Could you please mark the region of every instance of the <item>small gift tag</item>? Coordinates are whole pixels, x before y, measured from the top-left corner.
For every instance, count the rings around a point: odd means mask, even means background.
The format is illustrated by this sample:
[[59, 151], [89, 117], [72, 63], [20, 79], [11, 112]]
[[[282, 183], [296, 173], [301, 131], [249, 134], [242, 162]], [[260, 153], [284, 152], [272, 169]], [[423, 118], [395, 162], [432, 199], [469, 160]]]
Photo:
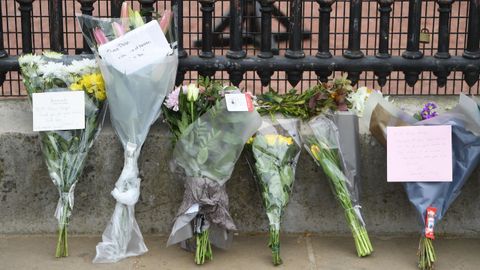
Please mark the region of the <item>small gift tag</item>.
[[434, 238], [434, 233], [435, 217], [437, 209], [434, 207], [428, 207], [426, 213], [426, 220], [425, 225], [426, 223], [425, 232], [425, 237], [433, 240], [435, 237]]
[[33, 131], [43, 131], [66, 130], [85, 129], [85, 95], [84, 91], [63, 91], [59, 92], [32, 93], [32, 97], [33, 127]]
[[227, 110], [233, 112], [243, 112], [247, 111], [252, 113], [254, 109], [252, 99], [250, 95], [248, 94], [244, 94], [240, 93], [238, 94], [225, 94], [225, 98], [227, 106]]

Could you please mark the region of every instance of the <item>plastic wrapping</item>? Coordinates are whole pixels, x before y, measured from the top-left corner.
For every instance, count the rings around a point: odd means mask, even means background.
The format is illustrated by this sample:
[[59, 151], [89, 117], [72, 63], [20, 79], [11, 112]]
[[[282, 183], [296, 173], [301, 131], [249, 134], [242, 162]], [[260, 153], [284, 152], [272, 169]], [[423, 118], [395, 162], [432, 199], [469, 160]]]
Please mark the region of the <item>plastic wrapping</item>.
[[173, 164], [186, 175], [184, 199], [176, 217], [168, 243], [170, 245], [184, 241], [194, 236], [202, 233], [213, 227], [215, 233], [210, 235], [210, 241], [218, 247], [223, 248], [228, 247], [229, 237], [227, 231], [236, 229], [228, 210], [228, 197], [224, 185], [230, 177], [247, 140], [252, 136], [261, 124], [261, 118], [257, 112], [228, 112], [224, 98], [187, 128], [177, 142], [173, 154]]
[[[359, 178], [358, 171], [358, 134], [358, 125], [353, 124], [359, 119], [353, 114], [345, 114], [341, 115], [337, 113], [336, 117], [331, 117], [342, 126], [342, 133], [340, 133], [336, 123], [325, 116], [321, 115], [301, 125], [301, 132], [302, 140], [306, 149], [318, 165], [322, 167], [326, 175], [329, 179], [332, 190], [345, 212], [345, 217], [354, 237], [356, 247], [358, 256], [368, 256], [374, 251], [370, 241], [360, 209], [358, 185]], [[344, 125], [349, 122], [354, 125]], [[340, 140], [343, 137], [342, 145]]]
[[[96, 42], [103, 39], [111, 40], [116, 38], [116, 32], [115, 25], [125, 25], [125, 18], [97, 18], [84, 15], [78, 17], [85, 38], [96, 55], [105, 80], [110, 107], [112, 125], [122, 143], [125, 153], [125, 163], [121, 174], [115, 185], [112, 195], [117, 201], [113, 215], [102, 236], [102, 241], [97, 245], [94, 263], [101, 263], [116, 262], [126, 257], [140, 255], [148, 251], [135, 218], [134, 207], [140, 195], [140, 181], [137, 161], [143, 144], [151, 126], [158, 118], [161, 112], [161, 106], [167, 93], [173, 88], [178, 64], [178, 55], [175, 39], [175, 25], [171, 26], [168, 32], [169, 48], [164, 48], [165, 53], [152, 55], [152, 59], [141, 67], [132, 72], [121, 71], [111, 62], [101, 58], [97, 50], [101, 45]], [[143, 23], [140, 19], [131, 24], [128, 30], [133, 33]], [[100, 28], [104, 36], [100, 38], [94, 34]]]
[[[409, 200], [417, 211], [419, 224], [421, 225], [421, 235], [419, 249], [419, 268], [424, 269], [432, 269], [436, 258], [432, 240], [434, 239], [433, 229], [443, 217], [450, 206], [460, 194], [462, 188], [480, 161], [480, 113], [478, 105], [474, 100], [462, 94], [459, 99], [459, 104], [450, 111], [426, 120], [409, 123], [405, 121], [405, 113], [394, 110], [385, 109], [384, 104], [374, 104], [369, 125], [372, 133], [377, 139], [386, 141], [386, 127], [395, 125], [452, 125], [452, 146], [453, 182], [407, 182], [403, 184]], [[434, 210], [427, 216], [428, 209]], [[429, 219], [429, 225], [425, 224]]]
[[285, 118], [277, 116], [273, 119], [268, 117], [263, 117], [263, 124], [253, 139], [250, 143], [251, 153], [248, 161], [255, 177], [260, 187], [262, 197], [266, 213], [269, 220], [269, 224], [270, 236], [269, 245], [272, 250], [273, 262], [276, 266], [282, 263], [280, 256], [280, 244], [279, 237], [281, 220], [284, 209], [287, 205], [291, 194], [295, 178], [295, 173], [298, 160], [301, 150], [300, 138], [297, 130], [299, 119]]
[[[45, 56], [29, 55], [22, 56], [19, 60], [24, 83], [30, 98], [33, 93], [73, 91], [85, 90], [85, 129], [77, 130], [47, 131], [39, 132], [42, 152], [45, 159], [50, 176], [57, 188], [60, 196], [55, 213], [56, 218], [59, 224], [59, 240], [57, 244], [56, 257], [68, 256], [67, 228], [72, 214], [74, 203], [74, 190], [84, 165], [88, 153], [103, 124], [106, 108], [106, 104], [102, 78], [94, 60], [88, 59], [78, 59], [71, 62], [64, 57], [53, 54], [54, 59]], [[82, 81], [88, 79], [88, 84]]]

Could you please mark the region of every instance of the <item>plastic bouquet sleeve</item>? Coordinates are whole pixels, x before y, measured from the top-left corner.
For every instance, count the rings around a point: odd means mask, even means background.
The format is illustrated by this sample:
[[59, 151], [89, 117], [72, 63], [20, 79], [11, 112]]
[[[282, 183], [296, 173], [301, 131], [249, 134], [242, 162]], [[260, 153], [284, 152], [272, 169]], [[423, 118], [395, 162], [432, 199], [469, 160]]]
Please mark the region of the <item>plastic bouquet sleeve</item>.
[[[332, 190], [345, 212], [347, 223], [351, 230], [353, 235], [358, 256], [363, 257], [371, 254], [373, 250], [360, 209], [358, 190], [358, 176], [355, 170], [357, 167], [355, 155], [351, 155], [348, 159], [343, 151], [350, 147], [350, 149], [355, 149], [359, 142], [354, 142], [355, 139], [348, 140], [347, 133], [343, 130], [343, 143], [349, 142], [349, 144], [341, 145], [339, 129], [336, 124], [325, 116], [321, 115], [301, 125], [301, 130], [302, 140], [307, 151], [318, 165], [322, 168], [329, 180]], [[355, 137], [355, 125], [350, 127], [351, 135]], [[342, 124], [342, 128], [345, 129], [343, 120], [339, 121], [337, 113], [336, 121]], [[356, 118], [354, 114], [352, 118]]]
[[261, 118], [257, 112], [228, 112], [225, 100], [221, 100], [186, 129], [176, 144], [173, 155], [173, 164], [185, 174], [185, 194], [173, 226], [168, 245], [185, 241], [195, 236], [196, 240], [195, 247], [196, 251], [195, 262], [200, 265], [207, 259], [211, 259], [211, 251], [210, 242], [220, 248], [227, 248], [229, 240], [228, 231], [237, 229], [228, 211], [228, 196], [225, 189], [225, 184], [230, 178], [234, 168], [247, 140], [252, 136], [261, 124]]
[[301, 151], [300, 140], [297, 128], [299, 120], [291, 118], [284, 118], [276, 115], [275, 118], [263, 118], [263, 124], [256, 134], [249, 143], [250, 152], [248, 160], [254, 176], [259, 185], [262, 198], [265, 209], [269, 222], [269, 246], [272, 252], [272, 261], [274, 265], [279, 265], [283, 263], [280, 256], [280, 235], [281, 219], [285, 208], [289, 201], [295, 179], [295, 173], [298, 160]]
[[[420, 269], [432, 269], [437, 258], [435, 252], [433, 243], [435, 227], [441, 220], [450, 206], [460, 194], [462, 188], [480, 161], [480, 114], [477, 103], [472, 99], [462, 94], [460, 96], [458, 105], [450, 111], [429, 119], [415, 122], [411, 125], [448, 125], [452, 126], [452, 140], [453, 182], [408, 182], [403, 184], [410, 201], [417, 211], [418, 221], [421, 226], [421, 235], [418, 254], [419, 258], [418, 265]], [[391, 111], [377, 109], [381, 105], [377, 105], [371, 116], [370, 123], [370, 127], [379, 126], [378, 119], [399, 119], [397, 115], [393, 115]], [[384, 121], [384, 123], [400, 123], [396, 121]], [[383, 114], [380, 118], [377, 114]], [[407, 124], [402, 121], [401, 125]]]
[[58, 190], [60, 196], [55, 213], [55, 217], [58, 221], [58, 239], [55, 257], [68, 257], [68, 225], [71, 219], [74, 203], [74, 190], [81, 174], [88, 153], [101, 129], [103, 123], [107, 104], [103, 79], [94, 59], [80, 58], [72, 61], [61, 55], [54, 53], [44, 53], [44, 55], [25, 55], [18, 58], [23, 79], [30, 101], [35, 93], [43, 93], [82, 91], [85, 95], [85, 129], [67, 130], [43, 131], [39, 132], [42, 152], [51, 178]]
[[[175, 38], [176, 29], [171, 11], [165, 11], [162, 20], [145, 23], [138, 12], [130, 11], [130, 15], [122, 18], [97, 18], [84, 15], [77, 17], [83, 33], [92, 50], [96, 56], [105, 80], [107, 95], [110, 101], [110, 114], [112, 125], [124, 148], [124, 167], [111, 194], [117, 202], [112, 216], [102, 236], [102, 241], [97, 245], [94, 263], [103, 263], [116, 262], [126, 257], [140, 255], [148, 251], [135, 218], [135, 205], [140, 195], [140, 184], [139, 171], [137, 161], [151, 125], [157, 120], [161, 112], [161, 106], [167, 93], [173, 88], [178, 64], [178, 55]], [[150, 38], [145, 44], [155, 44], [140, 52], [135, 56], [126, 53], [126, 60], [119, 61], [112, 44], [133, 42], [140, 38]], [[148, 57], [139, 61], [136, 57], [143, 54]]]

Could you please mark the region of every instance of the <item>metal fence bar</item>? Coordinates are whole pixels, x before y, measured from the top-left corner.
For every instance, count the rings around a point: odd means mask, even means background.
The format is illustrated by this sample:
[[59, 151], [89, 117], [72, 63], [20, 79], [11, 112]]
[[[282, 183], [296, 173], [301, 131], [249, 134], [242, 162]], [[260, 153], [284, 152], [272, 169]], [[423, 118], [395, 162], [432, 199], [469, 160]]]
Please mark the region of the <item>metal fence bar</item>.
[[[333, 0], [317, 0], [319, 7], [319, 34], [318, 51], [316, 57], [323, 59], [327, 59], [332, 57], [332, 53], [330, 51], [330, 22], [331, 18], [332, 6], [335, 1]], [[331, 70], [317, 70], [316, 74], [321, 82], [327, 82], [329, 77], [334, 72]]]
[[[380, 21], [379, 40], [378, 51], [375, 56], [381, 59], [390, 58], [391, 56], [389, 49], [390, 23], [390, 15], [392, 11], [392, 5], [394, 1], [392, 0], [378, 0], [379, 7], [378, 10], [380, 13]], [[379, 71], [375, 72], [376, 77], [377, 75], [377, 80], [380, 86], [385, 86], [387, 81], [387, 77], [392, 73], [389, 69], [384, 71]]]
[[[213, 21], [213, 16], [214, 6], [215, 0], [199, 0], [201, 5], [202, 19], [202, 43], [201, 50], [198, 57], [205, 59], [209, 59], [214, 58], [213, 47], [212, 49], [213, 43], [213, 37], [212, 33]], [[202, 70], [198, 70], [200, 75], [205, 76], [213, 76], [215, 73], [215, 69], [208, 70], [204, 69]]]
[[[440, 14], [439, 17], [439, 24], [438, 45], [438, 49], [434, 56], [440, 59], [446, 59], [450, 57], [449, 47], [450, 41], [450, 17], [453, 0], [436, 0], [439, 6], [438, 10]], [[434, 75], [437, 76], [437, 82], [440, 87], [444, 87], [447, 82], [447, 78], [450, 73], [444, 70], [440, 70], [434, 73]]]
[[[480, 41], [480, 4], [478, 0], [470, 0], [469, 14], [468, 25], [468, 30], [467, 45], [465, 50], [462, 56], [468, 59], [480, 59], [480, 47], [479, 49]], [[478, 81], [480, 73], [479, 66], [470, 66], [469, 69], [464, 72], [464, 78], [468, 85], [472, 86]]]
[[[260, 7], [261, 15], [261, 39], [260, 52], [258, 53], [258, 57], [268, 59], [273, 57], [272, 46], [272, 38], [273, 40], [272, 31], [272, 19], [273, 5], [276, 0], [260, 0], [261, 8]], [[272, 71], [258, 70], [257, 73], [260, 78], [262, 86], [268, 86], [271, 81], [271, 77], [274, 73]]]
[[[362, 0], [351, 0], [350, 3], [349, 33], [348, 44], [348, 49], [343, 53], [344, 57], [351, 59], [359, 59], [364, 57], [364, 53], [360, 50], [361, 38], [361, 29], [362, 7]], [[360, 76], [361, 72], [355, 72], [351, 71], [353, 72], [348, 72], [348, 77], [352, 82], [353, 84], [357, 84]]]
[[[225, 55], [229, 58], [236, 59], [246, 58], [246, 53], [243, 49], [242, 35], [243, 23], [243, 14], [244, 0], [230, 0], [230, 17], [231, 15], [230, 24], [230, 39], [229, 37], [230, 44], [230, 48]], [[244, 72], [240, 69], [236, 69], [229, 72], [229, 78], [232, 83], [236, 86], [240, 84], [243, 79]]]
[[[302, 31], [303, 29], [302, 24], [303, 22], [302, 17], [303, 5], [302, 0], [292, 0], [291, 5], [290, 28], [290, 32], [289, 47], [285, 53], [285, 57], [289, 59], [300, 59], [305, 57], [305, 54], [302, 49]], [[296, 86], [302, 78], [302, 70], [293, 70], [288, 72], [287, 73], [287, 79], [292, 86]]]
[[20, 13], [21, 11], [21, 18], [22, 40], [22, 52], [25, 53], [31, 53], [32, 51], [32, 12], [33, 6], [32, 4], [34, 0], [15, 0], [20, 4], [19, 9]]
[[141, 8], [141, 12], [142, 16], [144, 16], [147, 22], [150, 22], [152, 19], [152, 14], [154, 11], [154, 5], [157, 0], [138, 0], [138, 1], [140, 4]]
[[64, 52], [63, 25], [63, 15], [62, 0], [48, 0], [49, 20], [50, 44], [50, 50], [58, 52]]
[[[112, 17], [120, 17], [121, 13], [121, 7], [124, 0], [110, 0], [110, 12]], [[92, 2], [92, 6], [93, 4], [93, 2], [97, 1], [95, 0], [93, 1], [86, 1], [88, 2]]]
[[[423, 57], [423, 54], [420, 50], [420, 34], [421, 16], [422, 0], [410, 0], [409, 3], [408, 25], [407, 46], [407, 50], [401, 55], [406, 59], [419, 59]], [[414, 71], [405, 71], [405, 80], [409, 86], [414, 86], [418, 80], [420, 72]]]
[[[175, 24], [177, 27], [178, 50], [179, 58], [181, 59], [187, 57], [188, 55], [185, 49], [184, 48], [184, 37], [183, 32], [184, 34], [183, 9], [184, 5], [183, 4], [183, 0], [172, 0], [172, 7], [174, 7], [174, 11], [176, 11], [175, 16]], [[180, 85], [184, 80], [186, 72], [186, 70], [184, 70], [179, 67], [177, 73], [176, 81], [175, 85]]]
[[[80, 9], [83, 15], [91, 15], [93, 14], [94, 6], [93, 8], [94, 3], [98, 0], [77, 0], [80, 4], [81, 5]], [[86, 40], [85, 37], [81, 37], [83, 38], [83, 48], [81, 52], [85, 54], [92, 53], [91, 49]]]

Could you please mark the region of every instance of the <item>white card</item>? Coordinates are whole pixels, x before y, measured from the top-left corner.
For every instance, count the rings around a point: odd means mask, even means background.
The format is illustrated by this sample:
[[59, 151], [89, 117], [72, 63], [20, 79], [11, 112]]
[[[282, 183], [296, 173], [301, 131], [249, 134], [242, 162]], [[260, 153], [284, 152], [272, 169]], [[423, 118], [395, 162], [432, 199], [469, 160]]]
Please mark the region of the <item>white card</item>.
[[128, 75], [137, 71], [144, 67], [154, 63], [167, 55], [171, 52], [171, 48], [166, 38], [157, 21], [154, 20], [140, 27], [135, 29], [116, 39], [100, 46], [98, 51], [103, 60], [114, 67], [121, 72]]
[[232, 112], [236, 112], [253, 111], [253, 106], [250, 95], [239, 93], [237, 94], [225, 94], [225, 98], [227, 107], [227, 110]]
[[451, 126], [444, 125], [438, 126], [416, 126], [394, 127], [387, 127], [387, 182], [451, 182], [453, 173], [452, 154], [452, 131]]
[[32, 100], [33, 124], [33, 131], [43, 131], [64, 130], [85, 129], [85, 95], [84, 91], [63, 91], [60, 92], [32, 93]]

